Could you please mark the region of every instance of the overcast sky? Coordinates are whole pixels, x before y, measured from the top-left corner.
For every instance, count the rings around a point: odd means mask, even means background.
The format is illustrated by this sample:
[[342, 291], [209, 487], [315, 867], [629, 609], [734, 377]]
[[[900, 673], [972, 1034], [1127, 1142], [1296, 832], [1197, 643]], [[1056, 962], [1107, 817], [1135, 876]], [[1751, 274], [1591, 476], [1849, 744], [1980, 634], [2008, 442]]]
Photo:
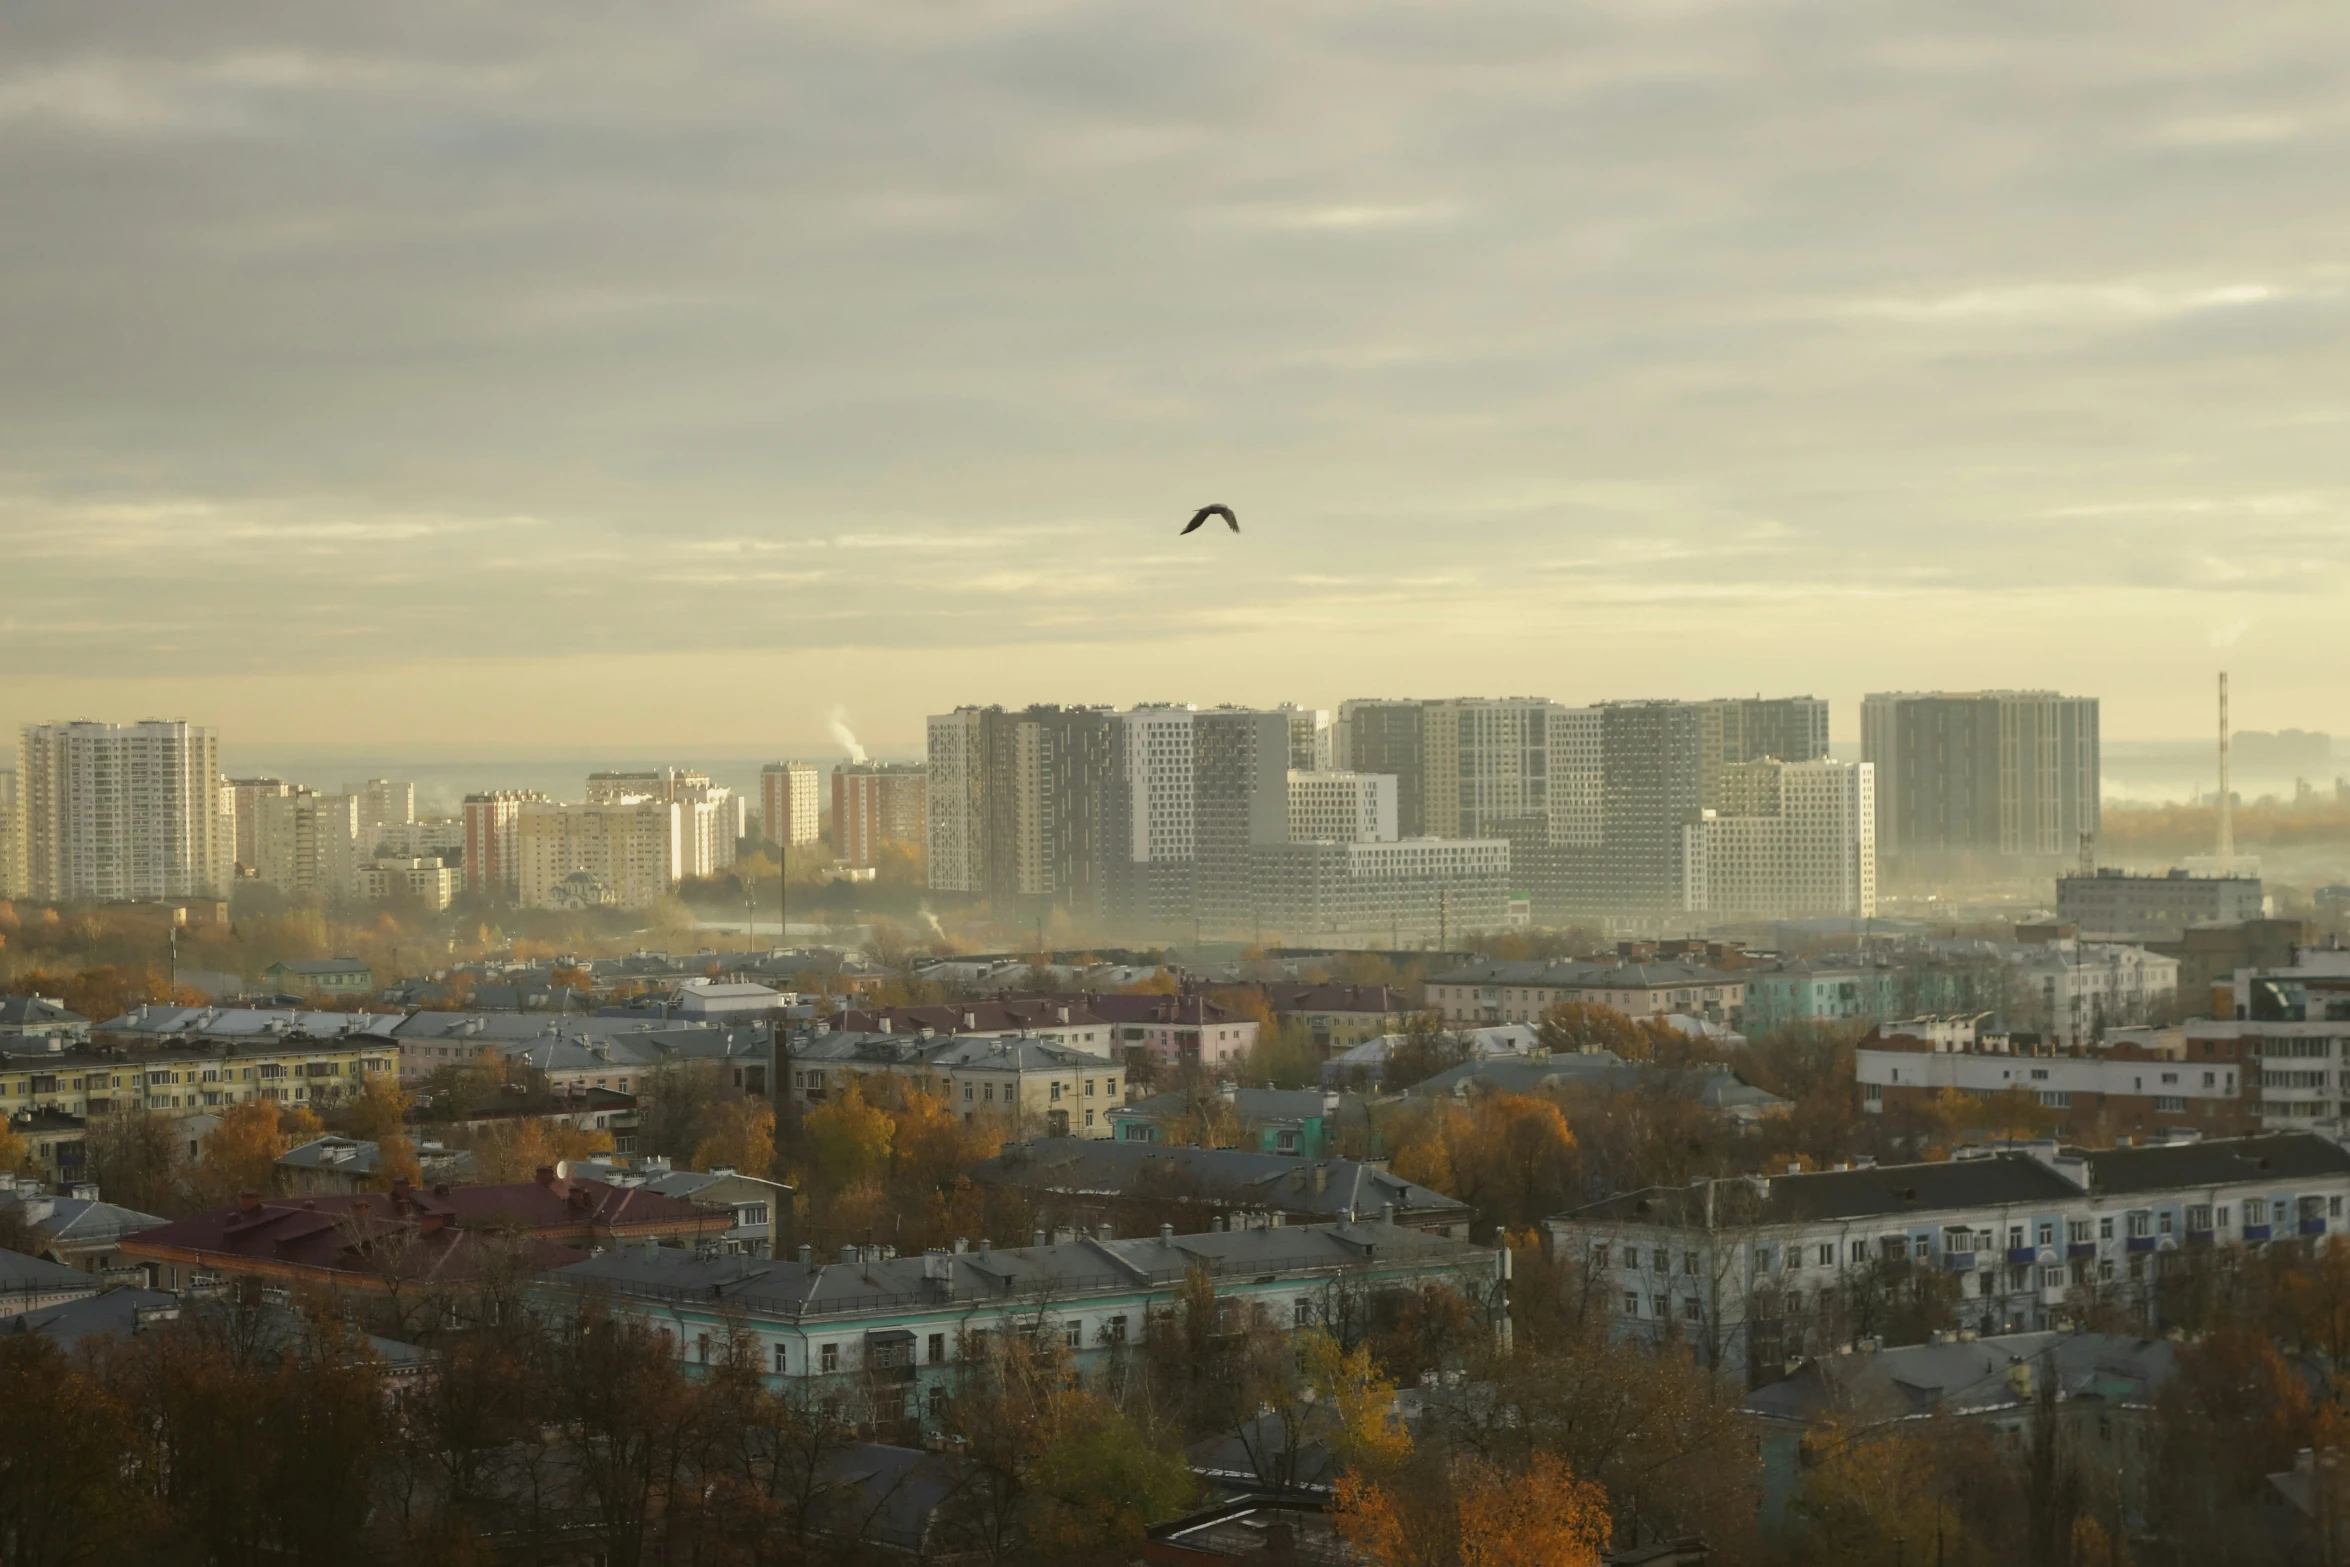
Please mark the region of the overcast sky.
[[[2350, 26], [2338, 5], [1951, 3], [1060, 4], [1045, 0], [344, 5], [13, 0], [0, 24], [0, 723], [167, 713], [217, 725], [236, 743], [435, 752], [777, 752], [818, 748], [835, 707], [876, 750], [916, 752], [924, 713], [979, 700], [1336, 702], [1354, 694], [1828, 695], [1843, 739], [1866, 689], [2046, 685], [2103, 696], [2109, 737], [2203, 734], [2214, 669], [2233, 669], [2243, 726], [2350, 727]], [[1247, 531], [1173, 534], [1207, 500], [1232, 503]]]

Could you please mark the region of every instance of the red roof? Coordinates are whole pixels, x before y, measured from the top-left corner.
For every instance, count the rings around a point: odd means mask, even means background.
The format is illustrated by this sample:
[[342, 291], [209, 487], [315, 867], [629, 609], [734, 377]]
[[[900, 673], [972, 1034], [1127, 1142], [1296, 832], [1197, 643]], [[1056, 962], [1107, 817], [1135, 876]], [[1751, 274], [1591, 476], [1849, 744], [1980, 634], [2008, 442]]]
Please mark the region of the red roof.
[[264, 1267], [366, 1274], [394, 1271], [409, 1278], [463, 1275], [488, 1231], [520, 1231], [546, 1268], [576, 1261], [580, 1255], [554, 1238], [616, 1232], [650, 1237], [724, 1229], [731, 1215], [649, 1191], [592, 1180], [560, 1179], [544, 1169], [534, 1182], [276, 1198], [246, 1197], [239, 1204], [142, 1232], [123, 1243], [132, 1254]]

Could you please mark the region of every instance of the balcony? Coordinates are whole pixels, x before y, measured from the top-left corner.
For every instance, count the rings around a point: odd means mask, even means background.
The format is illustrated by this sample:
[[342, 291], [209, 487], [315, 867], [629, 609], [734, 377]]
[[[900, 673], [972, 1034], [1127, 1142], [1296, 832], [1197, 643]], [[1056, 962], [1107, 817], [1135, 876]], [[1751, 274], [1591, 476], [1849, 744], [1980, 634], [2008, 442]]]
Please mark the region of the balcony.
[[2007, 1261], [2012, 1265], [2022, 1266], [2036, 1264], [2039, 1259], [2039, 1248], [2031, 1246], [2008, 1248], [2006, 1255]]
[[2097, 1253], [2097, 1244], [2092, 1241], [2077, 1241], [2069, 1244], [2065, 1252], [2069, 1260], [2080, 1260], [2093, 1259]]
[[2265, 1242], [2271, 1238], [2271, 1227], [2266, 1224], [2247, 1224], [2242, 1227], [2241, 1236], [2246, 1243]]
[[1946, 1270], [1957, 1273], [1973, 1271], [1977, 1257], [1971, 1252], [1944, 1251], [1942, 1255], [1943, 1264]]
[[2306, 1236], [2323, 1235], [2327, 1230], [2327, 1219], [2322, 1217], [2305, 1218], [2299, 1221], [2299, 1233]]
[[2151, 1252], [2156, 1249], [2157, 1238], [2150, 1235], [2134, 1235], [2127, 1238], [2126, 1244], [2128, 1252], [2135, 1253]]
[[2216, 1241], [2215, 1231], [2208, 1229], [2190, 1230], [2186, 1232], [2186, 1243], [2189, 1248], [2197, 1249], [2211, 1247]]

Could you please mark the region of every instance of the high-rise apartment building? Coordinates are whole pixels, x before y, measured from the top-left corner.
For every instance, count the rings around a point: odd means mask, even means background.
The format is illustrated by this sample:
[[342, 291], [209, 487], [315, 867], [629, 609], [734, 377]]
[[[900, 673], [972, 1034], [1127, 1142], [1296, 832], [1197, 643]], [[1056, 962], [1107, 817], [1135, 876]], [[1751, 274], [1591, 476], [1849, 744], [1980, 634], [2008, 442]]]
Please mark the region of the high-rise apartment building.
[[1329, 772], [1336, 767], [1336, 728], [1330, 711], [1319, 709], [1303, 709], [1285, 703], [1280, 710], [1289, 718], [1291, 742], [1290, 770], [1304, 772]]
[[516, 826], [524, 805], [552, 803], [542, 792], [509, 790], [468, 794], [462, 802], [464, 887], [470, 893], [513, 902], [520, 901], [520, 862]]
[[24, 812], [15, 769], [0, 769], [0, 898], [28, 897], [30, 892], [25, 854]]
[[1251, 877], [1255, 851], [1291, 842], [1288, 785], [1291, 731], [1288, 715], [1278, 710], [1220, 708], [1197, 713], [1194, 726], [1195, 921], [1205, 930], [1233, 935], [1255, 931], [1262, 919]]
[[28, 726], [23, 730], [19, 786], [24, 803], [27, 889], [36, 898], [111, 900], [227, 895], [233, 819], [224, 810], [216, 731], [179, 721], [147, 720], [128, 726], [89, 722]]
[[818, 841], [822, 806], [819, 793], [821, 785], [818, 770], [812, 763], [783, 761], [767, 764], [761, 770], [761, 803], [763, 832], [771, 843], [798, 848]]
[[1189, 931], [1194, 927], [1195, 811], [1195, 708], [1179, 704], [1148, 704], [1115, 714], [1112, 784], [1106, 799], [1105, 845], [1110, 919], [1128, 928], [1161, 931]]
[[1288, 776], [1289, 834], [1292, 841], [1351, 843], [1392, 842], [1398, 838], [1395, 781], [1392, 777], [1344, 772], [1292, 770]]
[[898, 844], [921, 851], [928, 831], [927, 770], [921, 764], [865, 762], [837, 764], [832, 773], [833, 842], [840, 861], [851, 866], [875, 866], [884, 848]]
[[1884, 693], [1865, 696], [1862, 712], [1863, 758], [1877, 769], [1879, 850], [1886, 860], [1924, 868], [1964, 861], [2077, 861], [2085, 840], [2093, 847], [2101, 822], [2098, 700], [2043, 691], [1996, 691], [1972, 693]]
[[949, 714], [929, 716], [926, 724], [928, 767], [927, 806], [929, 821], [927, 858], [929, 885], [935, 890], [976, 894], [984, 885], [984, 759], [981, 741], [981, 709], [965, 707]]
[[686, 768], [667, 767], [635, 771], [601, 771], [588, 775], [587, 804], [622, 804], [648, 800], [681, 806], [681, 854], [676, 873], [678, 877], [711, 877], [735, 862], [738, 842], [747, 832], [747, 803], [726, 786], [714, 785], [708, 773]]
[[374, 833], [363, 826], [364, 798], [357, 794], [328, 795], [297, 786], [280, 795], [262, 795], [254, 801], [255, 873], [257, 880], [290, 896], [312, 894], [333, 901], [357, 896], [360, 865], [373, 857]]
[[1504, 929], [1509, 921], [1510, 846], [1504, 841], [1422, 838], [1366, 843], [1300, 842], [1260, 849], [1254, 856], [1256, 911], [1265, 931], [1293, 942], [1380, 945], [1449, 940], [1472, 932]]
[[1040, 705], [1014, 711], [991, 708], [981, 712], [984, 824], [982, 853], [983, 887], [991, 898], [1059, 907], [1082, 917], [1098, 917], [1107, 910], [1107, 839], [1114, 779], [1115, 717], [1108, 709]]
[[1425, 737], [1427, 704], [1419, 701], [1351, 700], [1341, 704], [1340, 730], [1344, 749], [1338, 760], [1341, 770], [1395, 777], [1400, 837], [1426, 836], [1430, 831], [1427, 806], [1428, 772]]
[[1683, 889], [1682, 828], [1698, 819], [1703, 796], [1702, 721], [1699, 704], [1668, 701], [1611, 702], [1602, 706], [1601, 838], [1596, 885], [1589, 890], [1593, 907], [1611, 914], [1651, 915], [1680, 910]]
[[688, 848], [685, 824], [691, 805], [629, 794], [617, 800], [581, 804], [525, 803], [518, 809], [514, 834], [520, 904], [535, 907], [565, 907], [610, 902], [626, 908], [648, 907], [670, 891], [680, 876]]
[[231, 855], [238, 875], [254, 874], [258, 865], [258, 845], [255, 804], [262, 798], [279, 797], [292, 793], [293, 785], [275, 778], [229, 779], [224, 786], [229, 796], [229, 812], [232, 818]]
[[359, 841], [362, 860], [374, 857], [385, 829], [415, 821], [415, 791], [413, 783], [373, 779], [357, 784], [346, 784], [344, 792], [354, 799]]
[[1870, 918], [1876, 909], [1876, 847], [1873, 770], [1867, 763], [1755, 761], [1728, 765], [1716, 779], [1721, 805], [1683, 829], [1684, 910], [1721, 917], [1792, 919], [1832, 916]]
[[1717, 780], [1724, 768], [1763, 761], [1808, 762], [1829, 756], [1828, 706], [1825, 700], [1810, 697], [1758, 698], [1713, 699], [1696, 704], [1700, 711], [1700, 763], [1705, 807], [1718, 808]]

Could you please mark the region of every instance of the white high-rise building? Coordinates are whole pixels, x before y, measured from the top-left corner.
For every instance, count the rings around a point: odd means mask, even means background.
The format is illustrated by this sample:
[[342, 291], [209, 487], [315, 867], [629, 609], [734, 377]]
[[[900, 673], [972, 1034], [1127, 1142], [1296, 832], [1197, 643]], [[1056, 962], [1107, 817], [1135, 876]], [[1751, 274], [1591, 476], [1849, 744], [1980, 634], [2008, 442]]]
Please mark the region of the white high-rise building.
[[1397, 840], [1397, 784], [1393, 776], [1347, 772], [1292, 770], [1288, 776], [1290, 840], [1299, 842], [1380, 843]]
[[356, 794], [325, 795], [298, 786], [281, 795], [262, 795], [253, 800], [255, 874], [259, 881], [289, 895], [314, 894], [332, 900], [357, 896], [359, 867], [373, 856], [373, 830], [362, 827], [363, 796]]
[[344, 793], [354, 800], [361, 860], [373, 858], [384, 828], [404, 824], [415, 819], [415, 792], [413, 783], [373, 779], [359, 784], [346, 784]]
[[761, 768], [762, 828], [769, 841], [789, 847], [800, 847], [817, 842], [821, 824], [821, 779], [815, 764], [804, 762], [774, 762]]
[[28, 895], [50, 899], [124, 900], [226, 895], [231, 862], [216, 731], [179, 721], [149, 720], [126, 726], [91, 722], [28, 726], [23, 730], [19, 786], [23, 803]]
[[1187, 863], [1195, 858], [1195, 746], [1196, 710], [1186, 705], [1139, 707], [1116, 715], [1121, 732], [1120, 784], [1124, 792], [1126, 851], [1133, 863]]
[[1684, 909], [1718, 916], [1775, 919], [1833, 916], [1869, 918], [1876, 910], [1876, 849], [1874, 771], [1869, 763], [1761, 761], [1723, 768], [1719, 788], [1724, 808], [1705, 810], [1700, 821], [1683, 827]]

